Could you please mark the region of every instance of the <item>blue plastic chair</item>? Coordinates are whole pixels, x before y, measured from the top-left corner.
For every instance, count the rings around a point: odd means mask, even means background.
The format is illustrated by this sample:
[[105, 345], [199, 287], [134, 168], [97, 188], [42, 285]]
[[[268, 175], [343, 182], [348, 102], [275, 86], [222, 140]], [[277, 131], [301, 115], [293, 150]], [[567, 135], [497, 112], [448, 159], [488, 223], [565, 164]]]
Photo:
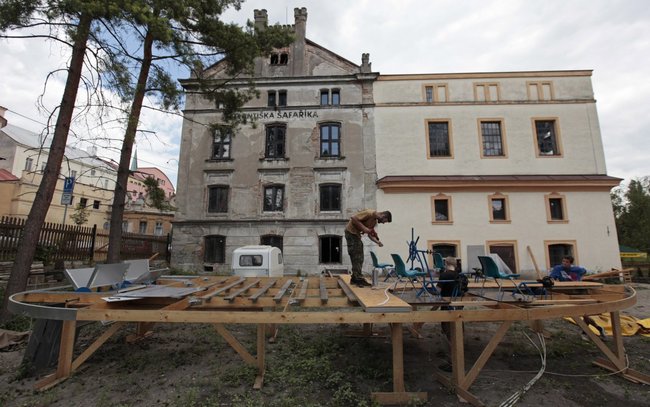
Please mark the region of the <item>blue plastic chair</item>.
[[370, 254], [372, 260], [373, 266], [373, 268], [383, 270], [381, 271], [385, 272], [386, 276], [384, 280], [385, 282], [389, 280], [389, 278], [393, 277], [397, 277], [395, 272], [394, 270], [394, 266], [393, 264], [385, 263], [379, 263], [378, 259], [375, 253], [371, 251]]
[[442, 255], [440, 253], [434, 252], [433, 255], [433, 259], [434, 267], [439, 270], [443, 270], [445, 268], [444, 259]]
[[[397, 284], [404, 281], [404, 279], [409, 282], [414, 289], [416, 289], [414, 281], [419, 281], [421, 288], [417, 295], [419, 296], [422, 292], [426, 291], [425, 278], [428, 274], [428, 272], [414, 269], [409, 269], [407, 270], [404, 262], [401, 257], [397, 254], [391, 254], [395, 267], [395, 272], [397, 276], [397, 280], [393, 286], [393, 291], [395, 291]], [[406, 288], [406, 284], [402, 290], [402, 294]]]
[[[481, 264], [483, 273], [485, 277], [482, 290], [483, 292], [485, 282], [488, 278], [492, 278], [497, 284], [499, 288], [499, 300], [503, 298], [503, 287], [500, 282], [500, 280], [510, 280], [514, 289], [526, 299], [526, 294], [521, 289], [520, 285], [515, 283], [513, 279], [519, 278], [520, 274], [513, 274], [503, 273], [499, 268], [497, 264], [491, 256], [478, 256], [479, 261]], [[514, 291], [512, 293], [514, 296]]]

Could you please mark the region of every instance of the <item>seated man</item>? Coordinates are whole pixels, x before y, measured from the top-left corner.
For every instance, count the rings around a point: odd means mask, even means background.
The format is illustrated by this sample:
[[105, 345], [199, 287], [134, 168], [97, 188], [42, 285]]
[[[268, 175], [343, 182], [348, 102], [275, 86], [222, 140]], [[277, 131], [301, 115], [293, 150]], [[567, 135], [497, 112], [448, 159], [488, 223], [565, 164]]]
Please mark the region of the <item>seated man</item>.
[[[587, 273], [585, 268], [573, 265], [574, 259], [572, 256], [564, 256], [561, 264], [553, 267], [549, 275], [553, 280], [562, 281], [581, 281], [583, 275]], [[606, 336], [604, 329], [599, 325], [589, 316], [585, 315], [583, 318], [584, 322], [596, 328], [600, 335], [601, 339], [605, 340]]]
[[585, 273], [586, 275], [586, 269], [582, 267], [576, 266], [573, 265], [574, 259], [572, 256], [564, 256], [560, 265], [557, 265], [553, 267], [550, 273], [550, 277], [555, 280], [560, 281], [580, 281]]

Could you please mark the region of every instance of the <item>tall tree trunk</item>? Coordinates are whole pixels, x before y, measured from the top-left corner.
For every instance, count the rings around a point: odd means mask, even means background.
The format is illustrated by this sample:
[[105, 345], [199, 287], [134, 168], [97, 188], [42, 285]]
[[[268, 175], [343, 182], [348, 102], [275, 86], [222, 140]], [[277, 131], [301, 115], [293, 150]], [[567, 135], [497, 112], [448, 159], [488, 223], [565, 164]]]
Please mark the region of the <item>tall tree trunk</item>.
[[13, 265], [0, 312], [0, 323], [9, 320], [10, 314], [7, 307], [9, 296], [22, 291], [26, 289], [32, 262], [35, 254], [39, 236], [56, 188], [59, 176], [73, 114], [77, 94], [82, 72], [84, 58], [91, 25], [93, 19], [91, 15], [85, 13], [81, 15], [75, 34], [70, 66], [60, 106], [54, 133], [42, 179], [31, 207], [17, 250], [15, 261]]
[[121, 152], [111, 216], [109, 238], [109, 244], [107, 256], [107, 263], [115, 263], [120, 261], [120, 251], [123, 232], [122, 227], [129, 173], [129, 169], [132, 152], [146, 89], [147, 82], [152, 62], [152, 48], [154, 39], [151, 31], [148, 31], [145, 37], [143, 48], [143, 58], [130, 113]]

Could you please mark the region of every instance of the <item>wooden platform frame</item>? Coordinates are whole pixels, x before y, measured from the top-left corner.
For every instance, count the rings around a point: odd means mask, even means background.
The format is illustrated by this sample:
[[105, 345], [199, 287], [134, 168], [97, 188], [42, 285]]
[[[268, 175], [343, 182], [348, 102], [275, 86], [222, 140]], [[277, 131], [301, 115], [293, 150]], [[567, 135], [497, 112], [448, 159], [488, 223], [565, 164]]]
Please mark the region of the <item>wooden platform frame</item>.
[[[404, 380], [403, 345], [403, 325], [411, 324], [450, 322], [452, 375], [436, 374], [437, 380], [453, 389], [459, 398], [476, 406], [484, 405], [469, 390], [498, 345], [515, 321], [527, 321], [538, 324], [545, 320], [571, 316], [606, 357], [593, 363], [636, 383], [650, 384], [650, 377], [627, 367], [619, 321], [619, 311], [634, 306], [637, 293], [630, 287], [619, 285], [607, 286], [594, 282], [557, 284], [552, 299], [530, 297], [527, 301], [506, 295], [502, 301], [493, 300], [497, 290], [488, 286], [488, 294], [473, 295], [473, 289], [483, 285], [470, 283], [470, 293], [461, 299], [439, 299], [410, 296], [396, 297], [383, 285], [373, 288], [360, 288], [349, 284], [349, 276], [297, 278], [185, 277], [164, 278], [158, 282], [171, 287], [195, 286], [201, 290], [181, 298], [144, 298], [132, 301], [106, 302], [102, 297], [120, 295], [114, 292], [28, 291], [10, 297], [10, 309], [15, 312], [25, 312], [35, 317], [63, 320], [58, 364], [55, 372], [37, 383], [36, 389], [45, 390], [68, 378], [102, 345], [128, 322], [137, 323], [136, 336], [143, 337], [150, 333], [155, 323], [211, 323], [215, 330], [246, 363], [256, 366], [258, 372], [253, 387], [259, 389], [264, 385], [266, 333], [268, 325], [297, 324], [362, 324], [366, 327], [376, 324], [389, 325], [392, 344], [393, 392], [372, 392], [371, 398], [381, 404], [405, 404], [415, 399], [427, 400], [427, 393], [407, 392]], [[465, 370], [463, 323], [496, 322], [500, 324], [495, 334], [469, 370]], [[73, 359], [75, 329], [78, 321], [115, 321], [77, 357]], [[609, 311], [614, 324], [612, 350], [589, 330], [580, 316], [598, 314]], [[245, 348], [224, 324], [252, 324], [258, 327], [255, 353]], [[463, 307], [455, 310], [431, 310], [441, 305]]]

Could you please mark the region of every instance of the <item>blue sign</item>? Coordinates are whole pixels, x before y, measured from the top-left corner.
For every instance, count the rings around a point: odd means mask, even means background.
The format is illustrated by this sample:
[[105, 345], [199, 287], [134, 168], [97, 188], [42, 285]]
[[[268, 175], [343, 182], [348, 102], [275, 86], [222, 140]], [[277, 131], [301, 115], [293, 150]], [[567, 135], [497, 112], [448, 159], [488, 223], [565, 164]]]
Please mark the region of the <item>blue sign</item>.
[[72, 201], [72, 194], [74, 186], [75, 181], [75, 177], [67, 177], [64, 179], [63, 192], [61, 198], [61, 205], [70, 205]]
[[64, 182], [63, 191], [66, 192], [72, 193], [73, 191], [75, 179], [74, 177], [66, 177], [64, 180]]

